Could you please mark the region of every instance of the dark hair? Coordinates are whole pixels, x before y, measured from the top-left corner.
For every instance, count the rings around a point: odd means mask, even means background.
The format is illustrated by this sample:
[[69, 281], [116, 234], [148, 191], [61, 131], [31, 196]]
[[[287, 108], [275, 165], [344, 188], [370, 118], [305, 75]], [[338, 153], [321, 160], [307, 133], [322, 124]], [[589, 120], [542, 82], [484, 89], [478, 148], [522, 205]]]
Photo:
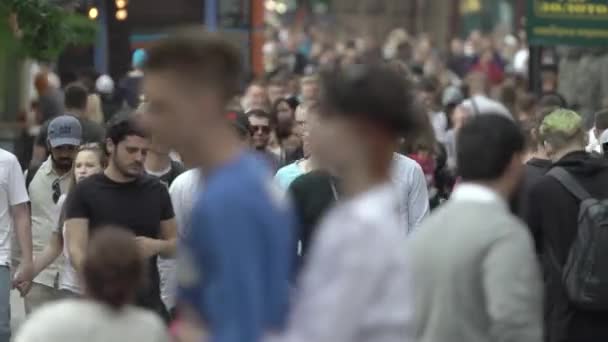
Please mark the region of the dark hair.
[[541, 96], [538, 102], [538, 107], [542, 108], [547, 107], [551, 107], [568, 108], [568, 106], [567, 102], [564, 97], [560, 94], [556, 92], [552, 92], [554, 93], [546, 93]]
[[118, 115], [114, 117], [109, 121], [107, 125], [106, 138], [109, 139], [116, 145], [125, 140], [128, 136], [132, 136], [147, 137], [146, 133], [137, 119], [133, 114], [126, 114], [124, 115]]
[[602, 110], [601, 110], [595, 114], [595, 126], [598, 131], [603, 131], [607, 129], [608, 129], [608, 109], [604, 109]]
[[88, 245], [86, 256], [83, 266], [83, 275], [88, 295], [94, 299], [106, 304], [115, 309], [119, 309], [134, 299], [137, 289], [141, 288], [145, 279], [145, 271], [144, 260], [136, 244], [134, 234], [125, 229], [114, 227], [104, 227], [94, 233]]
[[74, 109], [85, 110], [87, 106], [88, 92], [84, 85], [77, 83], [73, 83], [68, 85], [65, 89], [65, 105], [66, 109]]
[[253, 109], [245, 113], [247, 117], [253, 117], [251, 116], [259, 117], [267, 119], [271, 121], [272, 120], [272, 116], [267, 112], [265, 110], [259, 109]]
[[486, 114], [480, 116], [476, 116], [467, 121], [458, 134], [457, 143], [457, 163], [459, 175], [466, 181], [489, 181], [498, 179], [502, 176], [511, 162], [514, 155], [524, 151], [525, 143], [524, 137], [520, 128], [514, 121], [499, 114]]
[[419, 91], [437, 94], [439, 89], [440, 89], [440, 85], [438, 79], [434, 77], [423, 77], [417, 82], [416, 86]]
[[281, 103], [286, 103], [292, 111], [296, 110], [300, 103], [298, 99], [297, 98], [292, 96], [292, 97], [285, 98], [281, 98], [275, 101], [272, 108], [273, 108], [273, 116], [276, 116], [278, 112], [278, 108]]
[[396, 135], [407, 133], [417, 128], [417, 120], [415, 116], [415, 102], [411, 85], [405, 78], [398, 74], [391, 68], [385, 65], [371, 64], [367, 65], [357, 64], [338, 70], [329, 70], [324, 72], [321, 77], [321, 88], [320, 103], [323, 115], [341, 115], [365, 120], [382, 126]]
[[204, 83], [218, 88], [226, 102], [238, 94], [243, 75], [243, 70], [240, 51], [226, 40], [215, 34], [196, 29], [184, 29], [170, 35], [148, 49], [146, 62], [143, 68], [145, 72], [165, 71], [167, 70], [176, 72], [182, 77], [194, 83]]
[[287, 86], [287, 82], [286, 78], [281, 75], [277, 75], [268, 79], [267, 86], [278, 86], [285, 87]]

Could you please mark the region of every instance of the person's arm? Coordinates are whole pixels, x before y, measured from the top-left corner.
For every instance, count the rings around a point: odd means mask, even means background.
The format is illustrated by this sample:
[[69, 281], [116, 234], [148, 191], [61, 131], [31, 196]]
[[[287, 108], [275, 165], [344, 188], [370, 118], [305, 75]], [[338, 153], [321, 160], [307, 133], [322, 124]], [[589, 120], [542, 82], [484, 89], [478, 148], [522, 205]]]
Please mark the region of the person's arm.
[[15, 275], [14, 284], [17, 285], [22, 282], [33, 280], [33, 265], [32, 240], [31, 221], [27, 202], [11, 206], [10, 212], [14, 223], [15, 231], [21, 251], [21, 261], [18, 270]]
[[29, 198], [25, 184], [25, 180], [18, 161], [15, 156], [11, 162], [8, 172], [8, 200], [10, 214], [13, 221], [14, 228], [21, 251], [21, 263], [14, 279], [14, 285], [30, 279], [33, 269], [33, 265], [31, 220], [29, 208], [28, 204]]
[[428, 216], [430, 208], [430, 204], [426, 179], [424, 174], [420, 166], [416, 164], [416, 166], [411, 175], [412, 179], [411, 180], [408, 196], [408, 233], [413, 231], [419, 227], [423, 220]]
[[89, 238], [89, 220], [85, 218], [76, 218], [72, 219], [65, 220], [65, 241], [72, 265], [77, 272], [81, 272], [86, 253], [86, 248]]
[[503, 342], [533, 342], [542, 341], [543, 333], [543, 298], [541, 277], [537, 260], [531, 239], [524, 226], [509, 227], [510, 232], [505, 234], [493, 243], [488, 250], [482, 265], [482, 276], [488, 314], [490, 318], [490, 335], [492, 341]]
[[171, 200], [168, 191], [165, 186], [159, 184], [161, 191], [161, 211], [160, 234], [158, 239], [141, 236], [135, 238], [144, 257], [148, 258], [156, 255], [160, 255], [164, 257], [172, 257], [175, 253], [177, 242], [177, 226]]
[[34, 268], [33, 279], [37, 276], [53, 262], [57, 259], [62, 252], [63, 248], [63, 241], [62, 237], [59, 232], [53, 232], [49, 240], [42, 253], [37, 256], [34, 260], [33, 265], [34, 265], [33, 270]]

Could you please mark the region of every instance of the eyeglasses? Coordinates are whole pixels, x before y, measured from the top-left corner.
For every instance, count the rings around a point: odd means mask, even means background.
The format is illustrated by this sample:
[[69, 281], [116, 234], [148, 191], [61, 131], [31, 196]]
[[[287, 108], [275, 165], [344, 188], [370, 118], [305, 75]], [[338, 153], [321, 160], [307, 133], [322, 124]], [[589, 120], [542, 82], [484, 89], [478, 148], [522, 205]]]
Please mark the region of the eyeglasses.
[[52, 191], [53, 191], [52, 195], [52, 199], [55, 204], [57, 204], [58, 201], [61, 196], [60, 180], [59, 178], [52, 182]]
[[271, 130], [270, 126], [260, 125], [251, 125], [250, 128], [251, 133], [253, 134], [259, 132], [263, 133], [264, 134], [269, 134]]

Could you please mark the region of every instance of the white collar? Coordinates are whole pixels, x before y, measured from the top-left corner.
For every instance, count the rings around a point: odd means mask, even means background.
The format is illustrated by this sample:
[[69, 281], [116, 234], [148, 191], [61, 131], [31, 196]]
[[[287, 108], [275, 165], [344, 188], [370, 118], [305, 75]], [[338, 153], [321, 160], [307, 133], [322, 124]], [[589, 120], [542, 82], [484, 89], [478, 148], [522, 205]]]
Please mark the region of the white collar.
[[472, 183], [464, 183], [457, 186], [450, 198], [455, 201], [470, 201], [484, 203], [496, 203], [508, 210], [507, 202], [497, 192], [486, 186], [480, 184]]

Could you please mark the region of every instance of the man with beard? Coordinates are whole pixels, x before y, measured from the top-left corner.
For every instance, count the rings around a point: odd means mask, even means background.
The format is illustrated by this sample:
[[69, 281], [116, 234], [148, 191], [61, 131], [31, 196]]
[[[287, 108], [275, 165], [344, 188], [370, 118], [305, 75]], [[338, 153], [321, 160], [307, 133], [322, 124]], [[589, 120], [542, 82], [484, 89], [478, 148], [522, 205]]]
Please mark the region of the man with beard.
[[[35, 257], [43, 251], [56, 225], [57, 202], [62, 193], [66, 193], [69, 189], [71, 182], [70, 172], [75, 155], [82, 138], [82, 128], [77, 118], [66, 115], [54, 119], [48, 124], [47, 139], [47, 146], [51, 153], [45, 162], [36, 170], [30, 169], [26, 178], [30, 180], [27, 185], [30, 196], [31, 206], [33, 249]], [[58, 263], [53, 263], [35, 278], [31, 290], [25, 298], [25, 308], [28, 313], [45, 303], [59, 298], [59, 293], [55, 286], [55, 281], [58, 275]]]
[[99, 227], [109, 224], [125, 227], [137, 236], [137, 244], [148, 263], [148, 280], [145, 288], [140, 289], [136, 299], [137, 305], [153, 310], [167, 320], [168, 313], [161, 299], [157, 261], [158, 256], [170, 257], [174, 254], [176, 243], [176, 224], [173, 210], [167, 188], [157, 178], [144, 174], [144, 161], [149, 147], [149, 143], [143, 131], [132, 117], [119, 118], [109, 125], [106, 147], [110, 157], [108, 167], [103, 173], [89, 177], [78, 184], [66, 201], [65, 217], [66, 243], [71, 257], [71, 261], [76, 270], [82, 271], [82, 265], [89, 238]]

